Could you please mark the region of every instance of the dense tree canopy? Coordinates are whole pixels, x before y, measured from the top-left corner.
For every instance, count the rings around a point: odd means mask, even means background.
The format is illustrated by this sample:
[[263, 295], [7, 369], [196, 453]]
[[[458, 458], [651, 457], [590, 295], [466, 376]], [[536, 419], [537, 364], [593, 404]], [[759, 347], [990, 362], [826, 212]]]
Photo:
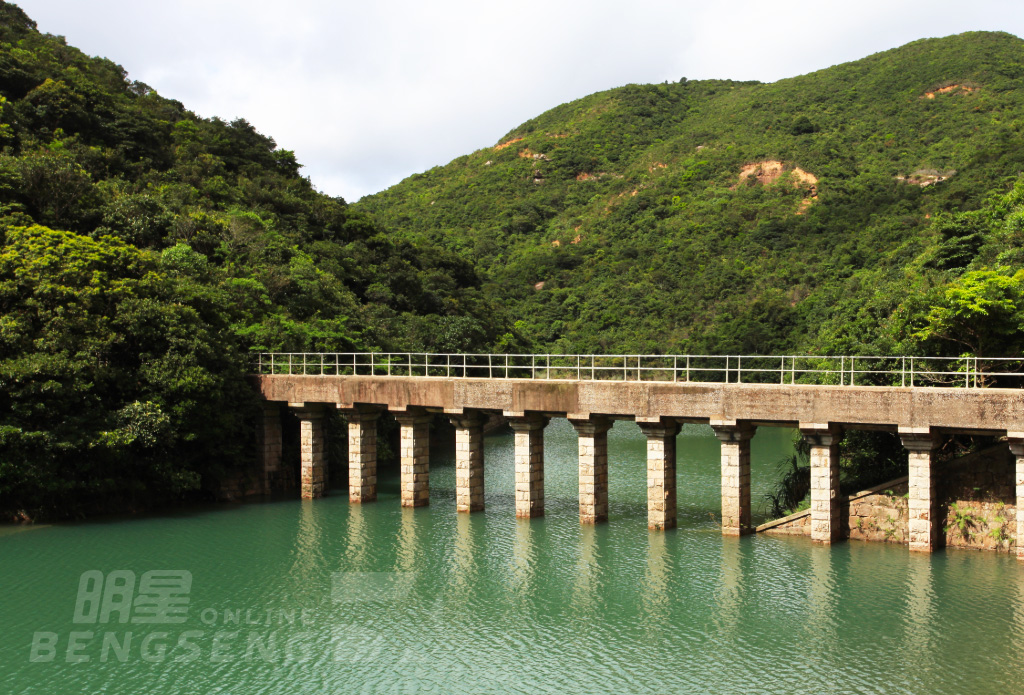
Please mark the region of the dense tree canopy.
[[4, 515], [52, 516], [141, 507], [216, 486], [221, 478], [252, 460], [254, 395], [245, 382], [250, 350], [482, 350], [517, 339], [499, 308], [481, 292], [482, 281], [470, 262], [451, 251], [394, 237], [343, 200], [318, 193], [300, 173], [294, 154], [280, 149], [244, 120], [202, 119], [136, 81], [109, 60], [87, 57], [58, 37], [41, 34], [18, 7], [0, 1], [0, 513]]

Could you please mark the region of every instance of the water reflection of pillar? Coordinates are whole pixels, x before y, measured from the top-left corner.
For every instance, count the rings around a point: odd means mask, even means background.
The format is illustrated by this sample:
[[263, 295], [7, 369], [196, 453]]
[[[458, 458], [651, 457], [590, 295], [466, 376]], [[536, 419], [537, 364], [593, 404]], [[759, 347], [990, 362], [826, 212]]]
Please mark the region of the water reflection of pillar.
[[396, 559], [396, 571], [411, 572], [417, 570], [417, 553], [420, 543], [417, 521], [417, 516], [411, 507], [401, 507], [401, 523], [398, 536]]
[[473, 590], [475, 567], [475, 544], [473, 536], [473, 520], [468, 514], [456, 514], [456, 535], [454, 547], [452, 574], [453, 572], [452, 584], [457, 590], [457, 596], [469, 597]]
[[591, 525], [581, 525], [580, 552], [576, 576], [576, 582], [573, 593], [572, 604], [577, 614], [577, 620], [596, 612], [599, 607], [599, 598], [601, 594], [599, 558], [596, 536], [597, 530]]
[[302, 572], [316, 573], [323, 562], [324, 541], [318, 516], [319, 512], [319, 505], [307, 501], [300, 505], [300, 512], [297, 527], [294, 558], [294, 568]]
[[513, 549], [512, 592], [520, 604], [533, 605], [535, 582], [535, 564], [537, 560], [536, 553], [533, 524], [529, 523], [528, 517], [516, 519], [516, 533], [513, 543]]
[[928, 692], [932, 690], [926, 686], [938, 667], [935, 658], [938, 648], [934, 631], [938, 621], [936, 611], [935, 600], [933, 559], [929, 556], [921, 556], [912, 553], [907, 560], [906, 604], [904, 649], [906, 650], [904, 663], [913, 670], [916, 682], [921, 688], [920, 692]]
[[714, 621], [721, 637], [726, 637], [731, 634], [737, 629], [742, 610], [743, 574], [743, 545], [739, 539], [733, 538], [722, 538], [721, 577], [716, 591]]
[[[837, 608], [838, 593], [833, 564], [833, 553], [840, 552], [820, 545], [809, 547], [810, 559], [810, 583], [808, 589], [808, 624], [809, 642], [813, 645], [820, 663], [833, 663], [839, 646]], [[835, 683], [836, 688], [842, 684]]]
[[659, 533], [648, 533], [647, 568], [645, 576], [645, 584], [641, 596], [641, 603], [647, 615], [646, 624], [655, 632], [647, 637], [659, 638], [661, 632], [670, 626], [669, 619], [670, 614], [669, 585], [671, 573], [669, 568], [666, 535]]
[[358, 568], [364, 567], [369, 560], [370, 542], [368, 536], [363, 508], [357, 504], [349, 504], [348, 509], [347, 540], [347, 546], [345, 554], [346, 563], [349, 567]]

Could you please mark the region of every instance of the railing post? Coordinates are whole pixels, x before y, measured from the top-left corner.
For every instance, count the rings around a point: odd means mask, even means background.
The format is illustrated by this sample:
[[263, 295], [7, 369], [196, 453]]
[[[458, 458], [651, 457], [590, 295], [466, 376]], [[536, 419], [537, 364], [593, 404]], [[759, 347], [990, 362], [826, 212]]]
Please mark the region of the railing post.
[[673, 383], [677, 382], [678, 360], [678, 356], [674, 355], [673, 358]]
[[591, 355], [591, 380], [596, 382], [596, 368], [595, 363], [596, 357], [593, 355]]
[[690, 381], [690, 356], [689, 353], [686, 357], [686, 369], [685, 380], [688, 384]]
[[742, 357], [740, 354], [737, 358], [737, 384], [741, 383], [742, 377]]
[[785, 362], [785, 356], [781, 357], [780, 370], [780, 385], [784, 385]]

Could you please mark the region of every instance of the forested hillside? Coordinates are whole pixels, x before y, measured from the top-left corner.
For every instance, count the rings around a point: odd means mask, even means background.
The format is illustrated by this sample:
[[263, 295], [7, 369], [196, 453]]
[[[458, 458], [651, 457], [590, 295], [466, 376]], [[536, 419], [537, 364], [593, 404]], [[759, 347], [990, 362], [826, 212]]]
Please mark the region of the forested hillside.
[[219, 479], [253, 460], [255, 396], [244, 381], [250, 349], [317, 350], [387, 349], [483, 350], [511, 338], [496, 307], [480, 291], [481, 280], [469, 261], [448, 250], [394, 238], [343, 201], [319, 194], [301, 174], [296, 158], [242, 120], [203, 119], [128, 77], [124, 69], [105, 59], [87, 57], [60, 38], [45, 34], [15, 5], [0, 2], [0, 517], [48, 517], [144, 507], [217, 485]]
[[[979, 33], [921, 41], [859, 61], [772, 84], [708, 81], [622, 87], [564, 104], [514, 129], [494, 144], [351, 205], [317, 192], [295, 159], [245, 121], [201, 118], [129, 77], [124, 69], [41, 32], [17, 6], [0, 1], [0, 518], [47, 518], [146, 507], [208, 492], [253, 460], [255, 397], [244, 379], [251, 350], [338, 350], [780, 353], [785, 352], [1016, 355], [1024, 351], [1024, 145], [1024, 42], [1007, 34]], [[887, 443], [867, 438], [853, 448], [874, 471]]]
[[411, 178], [355, 205], [407, 239], [441, 245], [473, 263], [486, 278], [485, 293], [506, 303], [537, 351], [635, 353], [1022, 354], [1024, 276], [1021, 263], [1022, 188], [1015, 186], [1024, 167], [1024, 41], [1004, 33], [970, 33], [942, 39], [926, 39], [852, 63], [769, 84], [715, 80], [626, 86], [564, 104], [508, 132], [497, 144]]

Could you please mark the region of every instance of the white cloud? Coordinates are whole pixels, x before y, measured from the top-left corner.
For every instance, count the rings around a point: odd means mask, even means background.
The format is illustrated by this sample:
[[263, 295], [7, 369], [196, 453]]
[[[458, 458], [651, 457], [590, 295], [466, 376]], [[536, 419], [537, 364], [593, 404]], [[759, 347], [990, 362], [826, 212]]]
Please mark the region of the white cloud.
[[600, 0], [583, 3], [559, 0], [501, 3], [464, 0], [352, 2], [294, 0], [288, 4], [258, 0], [166, 0], [156, 3], [122, 0], [23, 0], [21, 6], [47, 32], [65, 35], [70, 44], [121, 63], [131, 75], [204, 116], [244, 117], [283, 147], [294, 150], [317, 188], [352, 200], [455, 157], [488, 145], [523, 121], [565, 101], [626, 83], [714, 77], [769, 80], [805, 73], [925, 37], [991, 28], [1024, 34], [1024, 9], [1017, 0], [978, 0], [968, 5], [947, 0], [928, 3], [872, 0], [851, 3], [793, 0], [785, 4], [747, 0], [711, 3], [658, 0], [630, 4]]

